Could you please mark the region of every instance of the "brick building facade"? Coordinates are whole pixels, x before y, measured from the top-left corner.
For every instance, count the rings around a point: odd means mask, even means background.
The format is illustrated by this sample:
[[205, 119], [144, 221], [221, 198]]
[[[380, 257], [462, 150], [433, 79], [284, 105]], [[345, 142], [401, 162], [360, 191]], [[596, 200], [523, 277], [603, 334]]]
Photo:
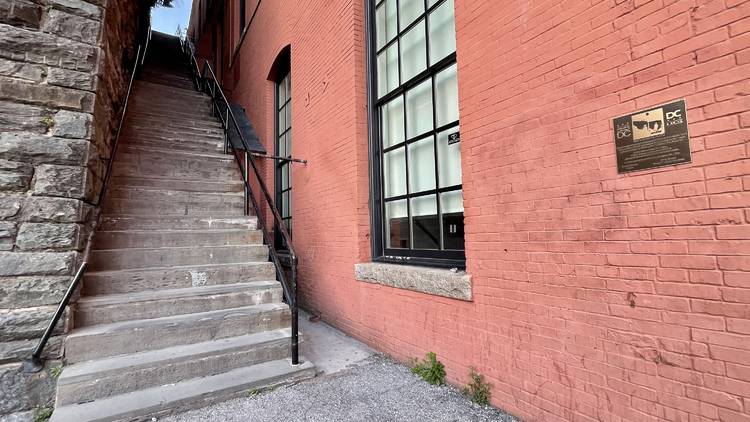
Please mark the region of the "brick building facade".
[[[195, 40], [199, 55], [212, 62], [232, 100], [244, 106], [268, 150], [310, 160], [306, 166], [292, 164], [290, 172], [265, 161], [267, 179], [274, 180], [300, 255], [301, 289], [307, 308], [359, 339], [402, 360], [433, 350], [446, 365], [450, 381], [462, 384], [473, 366], [493, 383], [493, 403], [526, 420], [627, 421], [750, 421], [750, 113], [750, 2], [744, 0], [542, 1], [273, 1], [195, 1], [188, 36]], [[681, 99], [686, 101], [692, 163], [618, 173], [613, 119]]]

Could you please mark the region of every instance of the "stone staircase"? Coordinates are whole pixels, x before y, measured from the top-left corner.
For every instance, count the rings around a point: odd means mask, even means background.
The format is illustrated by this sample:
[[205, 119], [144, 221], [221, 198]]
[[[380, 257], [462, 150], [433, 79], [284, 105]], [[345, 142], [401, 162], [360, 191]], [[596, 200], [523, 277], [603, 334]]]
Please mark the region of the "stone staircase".
[[282, 292], [255, 217], [244, 214], [243, 184], [232, 156], [223, 154], [222, 126], [210, 113], [209, 99], [196, 91], [178, 52], [177, 38], [154, 33], [145, 66], [134, 88], [98, 230], [95, 236], [91, 260], [74, 314], [74, 329], [65, 340], [65, 366], [59, 380], [53, 421], [93, 421], [138, 420], [195, 407], [240, 395], [249, 390], [313, 377], [316, 368], [308, 361], [292, 367], [290, 357], [290, 308], [282, 302]]

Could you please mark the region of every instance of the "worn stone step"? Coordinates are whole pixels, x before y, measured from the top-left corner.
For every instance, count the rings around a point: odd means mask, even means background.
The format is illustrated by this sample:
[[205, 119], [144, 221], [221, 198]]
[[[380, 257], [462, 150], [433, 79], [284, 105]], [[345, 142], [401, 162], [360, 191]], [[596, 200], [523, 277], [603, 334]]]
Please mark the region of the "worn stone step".
[[236, 199], [225, 199], [220, 202], [207, 202], [191, 200], [183, 202], [174, 201], [170, 203], [170, 198], [166, 197], [161, 200], [147, 199], [121, 198], [110, 197], [106, 199], [102, 208], [103, 212], [110, 214], [145, 215], [152, 215], [155, 213], [162, 215], [195, 216], [230, 215], [242, 215], [244, 211], [244, 199], [240, 197]]
[[56, 406], [61, 406], [89, 401], [195, 378], [215, 375], [236, 369], [274, 360], [288, 358], [290, 354], [290, 329], [280, 329], [242, 336], [228, 338], [194, 344], [177, 346], [159, 350], [84, 362], [66, 366], [57, 381]]
[[262, 262], [251, 262], [220, 264], [174, 266], [159, 268], [135, 269], [108, 271], [89, 271], [84, 275], [83, 294], [88, 295], [113, 294], [135, 292], [158, 289], [171, 289], [229, 284], [275, 279], [276, 273], [274, 265], [269, 261]]
[[244, 183], [240, 180], [234, 180], [223, 182], [201, 181], [187, 181], [180, 179], [155, 178], [119, 176], [111, 178], [110, 183], [111, 187], [125, 186], [161, 189], [172, 189], [181, 191], [200, 192], [227, 193], [243, 193]]
[[107, 196], [110, 198], [134, 199], [141, 200], [151, 200], [157, 202], [165, 201], [169, 202], [190, 203], [238, 203], [240, 204], [244, 202], [244, 196], [240, 193], [193, 192], [174, 189], [163, 189], [147, 187], [129, 186], [112, 186], [109, 190]]
[[144, 122], [148, 122], [162, 120], [169, 120], [177, 122], [181, 125], [195, 124], [199, 126], [211, 124], [216, 124], [221, 125], [218, 119], [208, 113], [202, 116], [194, 118], [177, 119], [173, 119], [172, 116], [166, 115], [163, 112], [128, 110], [127, 114], [129, 123], [130, 119], [137, 120], [143, 119]]
[[135, 81], [133, 89], [133, 95], [142, 95], [146, 97], [162, 96], [166, 95], [177, 98], [208, 98], [206, 95], [196, 90], [192, 85], [188, 87], [183, 88], [168, 86], [142, 79], [139, 79]]
[[209, 117], [207, 120], [180, 120], [164, 119], [163, 117], [146, 114], [137, 114], [133, 112], [127, 115], [125, 128], [134, 125], [140, 127], [170, 129], [181, 130], [185, 129], [194, 130], [216, 130], [221, 131], [223, 126], [220, 122]]
[[146, 113], [157, 114], [164, 117], [166, 119], [205, 119], [211, 117], [211, 106], [207, 104], [195, 104], [183, 105], [181, 108], [178, 104], [172, 105], [165, 105], [161, 106], [157, 105], [152, 105], [134, 104], [129, 110], [138, 113]]
[[131, 138], [123, 141], [129, 145], [156, 148], [168, 148], [176, 151], [193, 152], [216, 153], [223, 153], [225, 144], [223, 140], [215, 141], [211, 143], [204, 142], [151, 139], [147, 136], [141, 136], [137, 138], [132, 138], [133, 135], [127, 135]]
[[151, 137], [156, 137], [170, 139], [206, 140], [223, 139], [225, 134], [221, 126], [217, 127], [207, 126], [202, 127], [198, 126], [188, 126], [166, 125], [133, 119], [135, 120], [122, 132], [122, 136], [131, 135], [137, 137], [145, 135]]
[[262, 244], [262, 233], [256, 230], [227, 229], [229, 230], [158, 230], [136, 231], [96, 231], [94, 249], [116, 249], [150, 247], [213, 246]]
[[239, 180], [241, 176], [234, 158], [224, 154], [211, 154], [189, 151], [131, 145], [126, 144], [118, 151], [118, 155], [112, 171], [114, 176], [134, 176], [141, 177], [150, 176], [166, 178], [177, 178], [185, 180], [208, 180], [216, 182], [224, 180]]
[[132, 293], [86, 296], [79, 299], [75, 316], [75, 325], [81, 327], [139, 319], [148, 319], [241, 307], [265, 303], [281, 302], [283, 297], [281, 285], [276, 281], [260, 281], [256, 282], [145, 291]]
[[98, 250], [92, 251], [90, 269], [96, 271], [129, 269], [178, 266], [266, 261], [268, 257], [268, 248], [264, 245], [234, 245], [232, 246], [189, 247], [141, 248]]
[[51, 422], [76, 422], [119, 421], [159, 417], [172, 413], [203, 407], [212, 403], [223, 401], [246, 394], [250, 390], [298, 382], [315, 376], [315, 366], [308, 360], [297, 366], [290, 365], [290, 359], [280, 359], [250, 366], [207, 377], [195, 378], [175, 383], [83, 403], [58, 407], [52, 415]]
[[99, 230], [167, 230], [190, 229], [223, 229], [242, 228], [253, 229], [258, 228], [257, 216], [236, 216], [235, 215], [223, 216], [218, 215], [212, 216], [159, 216], [155, 215], [141, 216], [110, 214], [103, 215], [99, 226]]
[[66, 362], [72, 363], [161, 349], [173, 346], [191, 344], [279, 329], [288, 327], [290, 323], [290, 311], [288, 305], [281, 303], [267, 303], [243, 307], [158, 318], [116, 322], [74, 329], [65, 340]]

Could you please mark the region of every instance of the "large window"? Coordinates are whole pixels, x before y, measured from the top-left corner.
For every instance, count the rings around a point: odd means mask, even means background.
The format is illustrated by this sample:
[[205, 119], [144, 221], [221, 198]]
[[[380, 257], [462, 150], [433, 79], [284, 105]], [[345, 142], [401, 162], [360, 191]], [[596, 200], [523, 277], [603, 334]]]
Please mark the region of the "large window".
[[465, 259], [459, 123], [454, 6], [454, 0], [372, 0], [370, 9], [372, 26], [370, 36], [372, 79], [370, 94], [372, 108], [371, 123], [374, 127], [372, 144], [374, 206], [373, 235], [374, 256], [379, 260], [462, 266]]
[[[283, 77], [275, 83], [276, 89], [276, 156], [291, 158], [291, 87], [290, 72], [287, 71]], [[290, 169], [291, 171], [291, 164], [289, 161], [277, 160], [275, 172], [276, 174], [276, 202], [284, 224], [291, 236], [292, 230], [291, 197], [292, 190]], [[276, 244], [278, 248], [283, 250], [288, 249], [287, 245], [283, 243], [283, 240], [279, 234]]]

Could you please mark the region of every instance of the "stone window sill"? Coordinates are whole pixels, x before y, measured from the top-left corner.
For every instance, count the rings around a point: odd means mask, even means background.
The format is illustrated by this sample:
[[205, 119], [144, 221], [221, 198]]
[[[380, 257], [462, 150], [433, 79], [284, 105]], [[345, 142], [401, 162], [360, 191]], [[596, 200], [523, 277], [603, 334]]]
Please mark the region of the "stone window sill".
[[358, 281], [382, 285], [465, 301], [472, 301], [472, 295], [471, 276], [462, 271], [455, 272], [447, 269], [380, 263], [361, 263], [355, 265], [355, 276]]

